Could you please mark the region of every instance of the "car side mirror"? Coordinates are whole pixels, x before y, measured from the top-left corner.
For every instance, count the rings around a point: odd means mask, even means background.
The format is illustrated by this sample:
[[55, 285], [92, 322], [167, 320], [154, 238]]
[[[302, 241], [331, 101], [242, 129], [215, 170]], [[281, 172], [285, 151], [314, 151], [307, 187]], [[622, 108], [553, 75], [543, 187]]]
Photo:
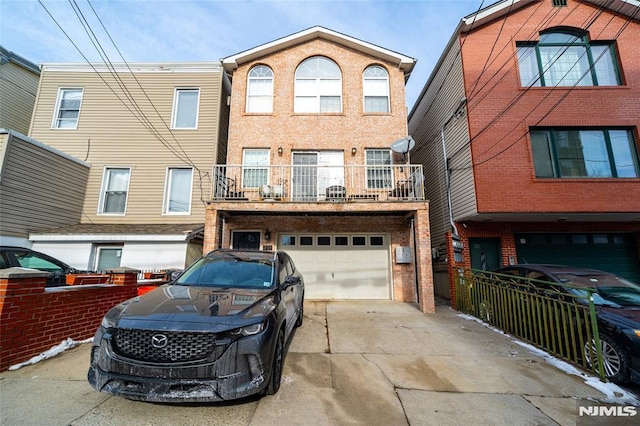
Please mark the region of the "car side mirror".
[[293, 285], [296, 285], [300, 283], [300, 278], [295, 276], [287, 276], [284, 281], [283, 286], [284, 289]]

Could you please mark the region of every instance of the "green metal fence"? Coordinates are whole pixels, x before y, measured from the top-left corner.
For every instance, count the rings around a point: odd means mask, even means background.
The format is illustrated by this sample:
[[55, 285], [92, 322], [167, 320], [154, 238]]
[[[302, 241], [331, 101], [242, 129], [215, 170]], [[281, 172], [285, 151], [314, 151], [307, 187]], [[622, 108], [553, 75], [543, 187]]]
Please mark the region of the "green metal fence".
[[601, 379], [605, 379], [597, 321], [591, 293], [582, 287], [579, 296], [560, 291], [551, 283], [544, 281], [474, 270], [460, 270], [455, 278], [457, 310], [475, 317], [579, 367], [599, 375]]

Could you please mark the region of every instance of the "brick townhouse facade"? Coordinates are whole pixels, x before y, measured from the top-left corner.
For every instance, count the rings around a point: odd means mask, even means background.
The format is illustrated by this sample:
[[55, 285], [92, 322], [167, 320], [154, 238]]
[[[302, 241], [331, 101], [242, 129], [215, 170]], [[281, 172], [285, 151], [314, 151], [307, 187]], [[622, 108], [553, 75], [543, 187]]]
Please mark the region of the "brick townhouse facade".
[[434, 302], [431, 275], [428, 206], [424, 196], [421, 166], [406, 164], [404, 156], [389, 149], [392, 143], [408, 136], [404, 85], [415, 63], [414, 59], [322, 27], [314, 27], [223, 59], [223, 67], [233, 76], [227, 161], [214, 172], [214, 193], [208, 206], [205, 227], [205, 251], [219, 247], [277, 249], [288, 251], [305, 277], [308, 299], [390, 299], [407, 302], [419, 302], [422, 311], [433, 312]]

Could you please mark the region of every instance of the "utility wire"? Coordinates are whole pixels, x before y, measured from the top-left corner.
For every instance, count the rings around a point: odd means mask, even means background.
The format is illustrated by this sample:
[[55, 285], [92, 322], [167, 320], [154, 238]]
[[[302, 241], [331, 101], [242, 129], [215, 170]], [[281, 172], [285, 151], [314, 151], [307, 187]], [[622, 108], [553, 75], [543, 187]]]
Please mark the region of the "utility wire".
[[[537, 78], [530, 82], [526, 88], [517, 95], [495, 116], [466, 144], [449, 157], [452, 158], [464, 148], [469, 145], [490, 129], [493, 125], [504, 117], [508, 111], [515, 107], [518, 102], [525, 96], [526, 96], [532, 87], [535, 86], [542, 77], [562, 56], [580, 36], [576, 35], [573, 40], [556, 53], [546, 65], [546, 68], [539, 74]], [[604, 12], [604, 6], [592, 15], [590, 15], [582, 26], [585, 31], [589, 29]], [[533, 113], [540, 105], [544, 103], [549, 96], [551, 96], [554, 90], [559, 85], [557, 85], [548, 90], [542, 100], [533, 108], [529, 114]], [[507, 132], [500, 140], [503, 140], [511, 132]], [[576, 65], [574, 64], [571, 69]]]
[[[171, 129], [164, 119], [162, 115], [158, 110], [133, 71], [125, 59], [122, 53], [115, 42], [95, 9], [89, 0], [86, 0], [107, 36], [118, 53], [123, 62], [131, 74], [132, 77], [159, 118], [188, 161], [184, 160], [174, 153], [179, 158], [194, 168], [198, 173], [200, 196], [200, 200], [203, 204], [207, 204], [204, 199], [203, 178], [209, 175], [208, 173], [204, 173], [196, 166], [173, 133]], [[152, 123], [153, 128], [162, 139], [169, 144], [160, 134]], [[140, 109], [140, 110], [144, 116], [144, 112]]]
[[118, 53], [123, 62], [131, 74], [131, 75], [149, 103], [171, 136], [187, 159], [188, 159], [188, 163], [197, 169], [197, 168], [177, 139], [169, 126], [164, 119], [162, 115], [158, 110], [131, 68], [105, 26], [103, 22], [97, 13], [90, 0], [86, 0], [92, 10], [98, 21], [101, 25], [107, 36]]
[[[529, 134], [529, 130], [527, 128], [522, 135], [497, 153], [486, 159], [472, 164], [457, 168], [453, 168], [450, 170], [467, 170], [486, 163], [501, 155], [515, 145]], [[597, 61], [594, 62], [571, 87], [534, 125], [529, 127], [534, 127], [538, 125], [559, 105], [563, 102], [570, 93], [574, 90], [577, 85], [587, 74], [591, 72], [593, 66]], [[627, 20], [614, 37], [616, 40], [628, 26], [639, 11], [635, 11]], [[507, 135], [517, 128], [516, 126], [496, 143], [491, 146], [494, 147], [501, 141], [505, 139]], [[604, 50], [598, 57], [598, 60], [608, 51]], [[483, 152], [484, 153], [488, 152], [491, 147]], [[552, 90], [559, 86], [556, 85]], [[535, 110], [540, 103], [533, 109]]]
[[[129, 105], [137, 112], [136, 118], [166, 147], [177, 157], [182, 161], [190, 165], [190, 162], [181, 158], [180, 154], [159, 132], [140, 107], [122, 79], [119, 75], [99, 41], [96, 35], [77, 4], [74, 0], [68, 0], [71, 6], [93, 45], [107, 67], [107, 69], [125, 97], [129, 101]], [[119, 98], [123, 103], [125, 102]]]
[[[559, 12], [559, 9], [551, 9], [544, 18], [532, 31], [529, 36], [525, 36], [528, 39], [539, 33], [541, 27], [552, 20]], [[414, 155], [427, 148], [427, 146], [434, 142], [439, 138], [440, 130], [438, 128], [424, 140], [428, 141], [416, 148], [413, 152]], [[459, 51], [457, 52], [456, 57], [459, 56], [463, 45], [471, 29], [469, 29], [464, 38]], [[541, 1], [536, 8], [532, 12], [527, 21], [535, 14], [543, 3]], [[446, 81], [446, 77], [445, 77], [437, 90], [436, 95], [441, 91]], [[497, 71], [491, 78], [495, 77], [501, 69], [509, 64], [509, 61], [505, 61], [500, 70]], [[450, 74], [451, 70], [455, 64], [455, 59], [447, 71], [446, 75]], [[434, 104], [432, 102], [423, 116], [426, 116], [429, 111]], [[524, 22], [518, 30], [518, 32], [524, 27]], [[470, 111], [468, 103], [467, 104], [467, 110]]]

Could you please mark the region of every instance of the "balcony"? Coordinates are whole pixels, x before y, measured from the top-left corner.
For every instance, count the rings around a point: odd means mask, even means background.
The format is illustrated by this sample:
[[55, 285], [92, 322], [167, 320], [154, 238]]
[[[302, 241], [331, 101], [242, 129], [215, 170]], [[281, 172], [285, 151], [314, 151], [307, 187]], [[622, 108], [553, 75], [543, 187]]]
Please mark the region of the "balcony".
[[275, 202], [279, 201], [308, 203], [313, 202], [380, 202], [419, 201], [425, 200], [424, 189], [424, 179], [421, 165], [393, 165], [375, 166], [353, 165], [340, 166], [330, 165], [294, 165], [255, 166], [229, 165], [214, 166], [213, 179], [212, 200]]

